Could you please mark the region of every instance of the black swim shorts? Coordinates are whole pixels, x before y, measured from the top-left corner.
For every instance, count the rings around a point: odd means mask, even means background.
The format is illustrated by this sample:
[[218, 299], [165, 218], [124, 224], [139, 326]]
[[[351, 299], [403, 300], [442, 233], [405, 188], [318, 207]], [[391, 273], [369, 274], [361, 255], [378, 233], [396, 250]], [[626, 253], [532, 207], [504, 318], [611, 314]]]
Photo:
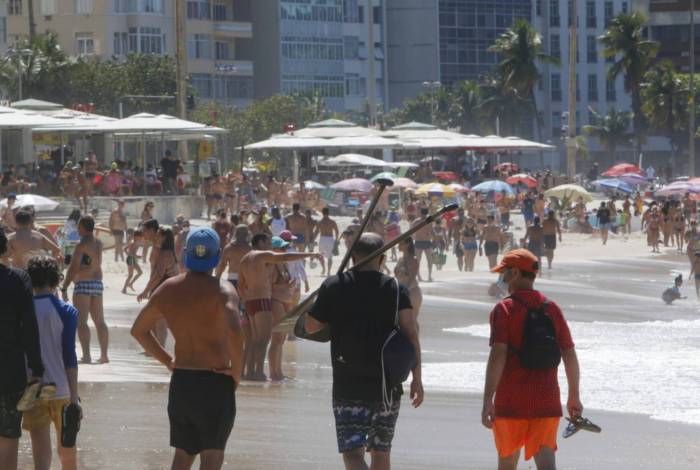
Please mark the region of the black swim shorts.
[[170, 445], [175, 448], [182, 449], [190, 455], [195, 455], [204, 450], [224, 450], [233, 427], [236, 413], [235, 396], [235, 380], [230, 376], [207, 371], [175, 369], [171, 378], [169, 396], [168, 412], [170, 423]]
[[22, 412], [17, 410], [17, 404], [22, 396], [24, 391], [19, 391], [17, 392], [0, 395], [0, 437], [11, 439], [18, 439], [21, 435], [21, 428]]
[[497, 255], [499, 252], [499, 243], [494, 241], [487, 241], [484, 243], [484, 247], [485, 255], [488, 256]]
[[556, 235], [544, 235], [543, 237], [544, 247], [545, 249], [552, 250], [556, 249], [557, 245], [557, 240]]

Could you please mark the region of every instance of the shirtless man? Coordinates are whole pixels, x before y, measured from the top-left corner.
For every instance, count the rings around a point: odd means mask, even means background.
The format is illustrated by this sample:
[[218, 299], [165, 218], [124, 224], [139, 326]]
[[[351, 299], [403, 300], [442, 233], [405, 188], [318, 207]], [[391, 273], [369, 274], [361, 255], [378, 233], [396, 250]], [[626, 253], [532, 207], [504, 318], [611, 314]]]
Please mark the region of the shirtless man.
[[249, 226], [252, 235], [254, 236], [261, 233], [267, 234], [271, 236], [271, 231], [269, 226], [266, 222], [265, 218], [267, 211], [266, 207], [261, 207], [257, 214], [256, 218]]
[[304, 212], [304, 216], [306, 220], [305, 247], [303, 251], [313, 252], [314, 247], [316, 238], [315, 234], [315, 230], [317, 222], [313, 217], [311, 209], [306, 209]]
[[536, 202], [535, 200], [534, 207], [535, 215], [541, 218], [539, 219], [544, 221], [545, 215], [546, 203], [543, 192], [542, 194], [541, 192], [537, 197]]
[[16, 230], [15, 214], [14, 211], [13, 206], [16, 202], [16, 193], [9, 193], [7, 197], [7, 206], [4, 211], [2, 217], [1, 222], [5, 229], [6, 233], [9, 233]]
[[322, 272], [321, 276], [331, 276], [333, 257], [333, 253], [336, 243], [339, 238], [339, 230], [336, 222], [329, 217], [330, 210], [327, 206], [322, 209], [322, 219], [317, 223], [313, 237], [315, 240], [320, 234], [319, 243], [319, 253], [322, 255], [321, 260]]
[[124, 239], [125, 233], [128, 227], [127, 224], [127, 218], [123, 211], [125, 205], [124, 201], [120, 199], [117, 203], [117, 208], [111, 212], [109, 220], [109, 228], [115, 240], [114, 259], [117, 263], [119, 260], [124, 261], [124, 253], [123, 249], [124, 245]]
[[109, 363], [108, 352], [109, 331], [104, 319], [103, 305], [102, 258], [103, 244], [93, 233], [95, 224], [93, 217], [85, 216], [78, 221], [78, 229], [81, 239], [76, 247], [61, 290], [64, 301], [68, 300], [67, 291], [71, 282], [75, 282], [73, 294], [73, 305], [79, 310], [78, 325], [78, 334], [83, 356], [80, 362], [91, 363], [90, 340], [90, 330], [88, 324], [88, 314], [91, 318], [96, 327], [101, 353], [98, 363]]
[[286, 226], [287, 230], [291, 231], [296, 238], [293, 242], [293, 247], [298, 251], [303, 253], [306, 239], [305, 237], [307, 230], [307, 220], [300, 212], [300, 204], [294, 203], [292, 207], [292, 213], [286, 217]]
[[[238, 284], [240, 265], [240, 261], [246, 254], [252, 250], [250, 243], [251, 236], [247, 225], [240, 224], [235, 227], [233, 237], [231, 241], [223, 250], [220, 261], [215, 272], [216, 277], [220, 278], [223, 273], [228, 269], [228, 281], [238, 290]], [[251, 355], [251, 330], [250, 321], [241, 305], [239, 305], [241, 327], [243, 328], [245, 347], [244, 352], [243, 373], [245, 376], [247, 370], [252, 370]]]
[[[200, 469], [217, 470], [222, 467], [227, 440], [233, 427], [236, 410], [235, 391], [240, 382], [243, 363], [243, 341], [238, 314], [239, 300], [233, 287], [213, 277], [211, 272], [219, 262], [220, 242], [216, 233], [210, 228], [199, 228], [191, 233], [187, 240], [185, 261], [188, 273], [167, 280], [153, 295], [135, 321], [131, 331], [132, 336], [140, 343], [146, 352], [172, 371], [168, 408], [170, 423], [170, 443], [175, 450], [172, 469], [190, 469], [198, 454], [200, 458]], [[165, 319], [175, 341], [174, 358], [159, 344], [151, 332], [159, 319]]]
[[497, 260], [500, 249], [502, 248], [505, 240], [504, 234], [499, 226], [495, 224], [495, 219], [493, 215], [489, 215], [487, 218], [487, 225], [482, 229], [482, 233], [479, 242], [479, 254], [487, 256], [489, 264], [489, 269], [494, 268], [497, 264]]
[[466, 222], [465, 212], [463, 208], [459, 208], [457, 212], [457, 216], [452, 218], [449, 223], [448, 242], [452, 243], [453, 247], [453, 251], [457, 259], [457, 263], [459, 271], [463, 271], [464, 259], [464, 251], [461, 242], [461, 234]]
[[557, 244], [557, 234], [560, 243], [562, 239], [562, 235], [560, 222], [556, 219], [554, 211], [550, 210], [547, 217], [542, 224], [543, 232], [544, 251], [548, 264], [548, 269], [551, 269], [554, 254]]
[[245, 310], [251, 321], [252, 345], [252, 369], [247, 370], [246, 379], [262, 381], [268, 380], [264, 372], [264, 362], [273, 327], [272, 306], [272, 275], [273, 265], [310, 258], [321, 259], [321, 255], [305, 253], [275, 253], [271, 251], [271, 238], [265, 234], [256, 234], [252, 240], [253, 250], [248, 253], [241, 259], [239, 269], [239, 292], [244, 302]]
[[[433, 230], [430, 223], [415, 233], [414, 237], [415, 241], [415, 247], [419, 268], [418, 280], [422, 281], [420, 274], [420, 265], [424, 253], [426, 258], [428, 266], [428, 281], [432, 283], [432, 264], [433, 242]], [[428, 208], [420, 208], [420, 218], [415, 220], [411, 225], [411, 227], [417, 225], [428, 216], [429, 212]]]
[[542, 256], [544, 235], [543, 229], [538, 215], [534, 217], [532, 225], [528, 227], [524, 238], [526, 245], [525, 245], [530, 252], [537, 257], [540, 267], [542, 263], [541, 260]]
[[62, 262], [61, 251], [59, 247], [44, 235], [37, 231], [32, 229], [32, 216], [30, 212], [21, 209], [15, 216], [16, 226], [16, 231], [8, 235], [8, 256], [11, 258], [13, 267], [26, 270], [29, 259], [36, 255], [43, 255], [46, 253], [50, 253], [58, 260], [60, 265]]

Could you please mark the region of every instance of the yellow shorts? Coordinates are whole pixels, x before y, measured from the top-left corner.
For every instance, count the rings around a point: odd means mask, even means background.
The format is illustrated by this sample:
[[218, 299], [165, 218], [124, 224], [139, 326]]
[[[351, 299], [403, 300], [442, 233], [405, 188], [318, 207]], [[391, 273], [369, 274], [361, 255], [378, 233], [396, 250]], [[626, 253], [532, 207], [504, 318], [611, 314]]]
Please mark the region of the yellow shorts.
[[50, 425], [52, 422], [55, 426], [56, 432], [60, 435], [62, 428], [62, 410], [64, 406], [70, 403], [70, 398], [62, 398], [50, 400], [37, 401], [33, 408], [23, 413], [22, 429], [29, 431]]
[[525, 460], [529, 460], [534, 455], [538, 453], [541, 446], [547, 446], [556, 452], [557, 446], [557, 434], [560, 417], [548, 417], [546, 418], [520, 419], [506, 418], [496, 418], [493, 423], [493, 431], [497, 450], [500, 458], [506, 458], [525, 446]]

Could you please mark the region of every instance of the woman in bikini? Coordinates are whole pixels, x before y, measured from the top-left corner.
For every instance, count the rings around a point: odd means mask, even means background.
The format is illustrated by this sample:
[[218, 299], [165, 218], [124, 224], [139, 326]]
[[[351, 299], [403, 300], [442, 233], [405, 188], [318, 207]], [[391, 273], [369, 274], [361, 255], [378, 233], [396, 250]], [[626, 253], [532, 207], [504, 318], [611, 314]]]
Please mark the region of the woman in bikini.
[[420, 312], [423, 299], [422, 293], [417, 279], [419, 267], [418, 258], [417, 260], [413, 239], [410, 237], [399, 244], [399, 248], [401, 255], [394, 269], [394, 274], [399, 283], [407, 287], [409, 291], [411, 302], [416, 318]]
[[[175, 244], [173, 232], [170, 228], [161, 225], [156, 235], [153, 257], [153, 262], [149, 281], [141, 294], [137, 297], [137, 301], [141, 302], [142, 300], [150, 298], [154, 291], [168, 279], [176, 276], [180, 273], [177, 258], [175, 252]], [[165, 320], [161, 318], [154, 329], [154, 333], [158, 341], [164, 348], [167, 338], [167, 326]]]
[[465, 222], [465, 226], [461, 233], [461, 242], [464, 253], [464, 270], [468, 272], [473, 272], [474, 270], [475, 261], [478, 248], [477, 235], [478, 233], [475, 220], [470, 217]]
[[[287, 312], [287, 310], [294, 300], [295, 283], [289, 271], [287, 263], [272, 265], [271, 269], [272, 281], [272, 309], [273, 325], [277, 325]], [[275, 332], [273, 331], [270, 342], [268, 357], [270, 376], [271, 381], [281, 381], [287, 378], [282, 371], [282, 360], [283, 346], [287, 337], [287, 332]], [[288, 250], [289, 243], [277, 237], [273, 237], [273, 251], [285, 254]]]
[[[139, 224], [139, 228], [146, 221], [154, 219], [153, 212], [154, 208], [154, 204], [152, 201], [148, 201], [145, 205], [143, 210], [141, 214], [141, 223]], [[143, 248], [142, 259], [146, 260], [149, 259], [148, 256], [149, 243], [147, 242], [143, 244]]]
[[139, 230], [127, 229], [127, 243], [124, 249], [126, 256], [126, 262], [128, 273], [122, 291], [123, 295], [127, 293], [127, 288], [134, 290], [133, 284], [143, 273], [138, 263], [138, 257], [137, 253], [143, 242], [143, 233]]

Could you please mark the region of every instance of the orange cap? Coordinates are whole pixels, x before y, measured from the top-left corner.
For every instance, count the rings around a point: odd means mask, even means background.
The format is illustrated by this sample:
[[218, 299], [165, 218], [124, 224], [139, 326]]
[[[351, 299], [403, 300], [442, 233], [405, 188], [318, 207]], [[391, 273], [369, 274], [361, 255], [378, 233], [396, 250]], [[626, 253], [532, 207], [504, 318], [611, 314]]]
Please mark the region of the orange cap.
[[539, 270], [539, 265], [538, 258], [533, 253], [526, 249], [516, 249], [507, 253], [502, 259], [499, 265], [490, 270], [493, 272], [499, 273], [508, 268], [515, 268], [525, 272], [537, 273]]

